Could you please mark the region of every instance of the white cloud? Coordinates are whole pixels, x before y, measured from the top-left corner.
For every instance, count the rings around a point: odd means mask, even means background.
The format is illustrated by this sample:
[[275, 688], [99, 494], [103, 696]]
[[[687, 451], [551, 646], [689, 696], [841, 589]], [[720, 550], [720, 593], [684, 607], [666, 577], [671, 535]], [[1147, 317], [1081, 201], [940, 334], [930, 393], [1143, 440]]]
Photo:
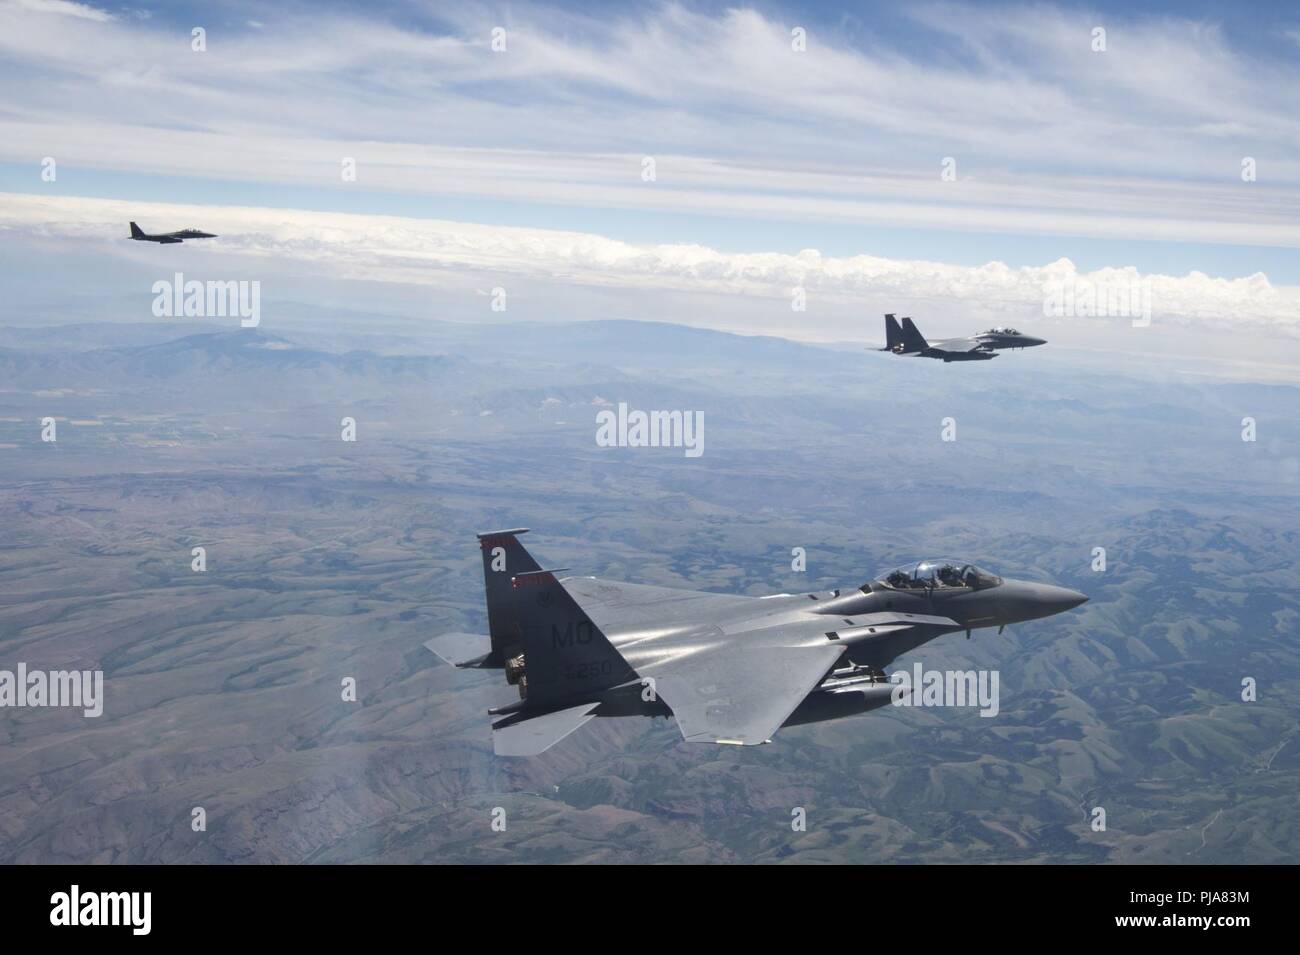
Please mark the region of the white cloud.
[[127, 220], [136, 219], [148, 230], [162, 231], [191, 226], [219, 233], [220, 239], [188, 243], [185, 247], [247, 256], [278, 269], [288, 262], [323, 279], [347, 278], [433, 286], [461, 283], [485, 273], [547, 282], [634, 292], [693, 292], [788, 301], [796, 285], [821, 300], [956, 303], [994, 319], [1018, 321], [1027, 315], [1040, 314], [1050, 282], [1110, 286], [1149, 283], [1152, 309], [1158, 321], [1219, 328], [1256, 327], [1300, 337], [1300, 289], [1274, 286], [1263, 274], [1231, 279], [1204, 275], [1142, 275], [1133, 269], [1104, 269], [1082, 274], [1066, 259], [1018, 268], [994, 261], [978, 267], [870, 256], [832, 257], [810, 249], [794, 255], [772, 252], [727, 252], [692, 244], [634, 244], [594, 234], [398, 217], [261, 208], [210, 207], [6, 194], [0, 196], [0, 231], [93, 244], [106, 253], [155, 257], [156, 247], [135, 245], [125, 238]]
[[16, 0], [16, 5], [31, 11], [77, 17], [99, 22], [108, 22], [115, 18], [109, 13], [101, 9], [68, 0]]
[[784, 167], [673, 155], [656, 156], [658, 179], [653, 185], [640, 180], [641, 154], [584, 155], [495, 148], [471, 148], [226, 134], [135, 126], [128, 131], [89, 122], [75, 128], [47, 129], [37, 122], [0, 119], [0, 161], [29, 162], [32, 154], [54, 156], [65, 169], [89, 165], [112, 169], [142, 169], [165, 175], [184, 164], [187, 175], [339, 188], [342, 156], [357, 159], [357, 189], [416, 195], [490, 199], [590, 209], [609, 208], [821, 224], [849, 224], [1000, 233], [1300, 247], [1300, 193], [1265, 183], [1226, 182], [1208, 185], [1176, 180], [1153, 182], [1134, 177], [1097, 179], [1064, 174], [1042, 179], [994, 175], [978, 180], [943, 183], [934, 176], [865, 169], [845, 170], [814, 162]]
[[[788, 22], [747, 9], [702, 14], [672, 4], [596, 18], [540, 6], [469, 6], [438, 10], [449, 21], [430, 31], [329, 11], [267, 20], [265, 29], [212, 28], [207, 54], [191, 53], [187, 35], [160, 25], [4, 15], [14, 7], [0, 7], [0, 55], [18, 65], [0, 132], [0, 159], [18, 163], [49, 154], [64, 163], [147, 173], [337, 187], [340, 156], [358, 157], [361, 188], [430, 195], [472, 196], [591, 209], [671, 211], [792, 221], [1300, 247], [1300, 123], [1293, 105], [1300, 65], [1256, 60], [1201, 23], [1173, 18], [1137, 21], [1108, 17], [1108, 52], [1090, 52], [1091, 15], [1037, 6], [987, 10], [931, 5], [908, 7], [930, 39], [904, 51], [866, 33], [856, 44], [829, 30], [812, 30], [805, 54], [790, 51]], [[508, 52], [494, 55], [487, 46], [489, 24], [508, 27]], [[659, 182], [642, 184], [638, 160], [649, 153], [659, 161]], [[1239, 162], [1247, 154], [1259, 161], [1259, 182], [1242, 183]], [[939, 160], [955, 156], [959, 182], [939, 182]]]

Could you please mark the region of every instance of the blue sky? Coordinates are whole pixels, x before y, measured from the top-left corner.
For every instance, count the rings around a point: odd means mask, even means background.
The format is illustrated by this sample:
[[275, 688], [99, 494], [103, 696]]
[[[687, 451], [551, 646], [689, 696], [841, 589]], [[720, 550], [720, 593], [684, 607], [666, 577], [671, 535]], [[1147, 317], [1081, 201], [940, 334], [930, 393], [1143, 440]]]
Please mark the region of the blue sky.
[[[1032, 273], [1064, 258], [1082, 275], [1115, 268], [1168, 278], [1165, 304], [1185, 322], [1210, 281], [1218, 313], [1293, 330], [1299, 325], [1300, 151], [1300, 13], [1292, 7], [1201, 3], [1103, 4], [502, 4], [86, 4], [60, 0], [3, 0], [0, 4], [0, 73], [11, 96], [0, 112], [0, 192], [62, 201], [63, 206], [12, 202], [6, 228], [76, 233], [75, 215], [109, 214], [81, 199], [124, 200], [203, 219], [203, 206], [298, 210], [382, 219], [390, 237], [399, 218], [537, 231], [521, 248], [535, 259], [515, 263], [481, 250], [472, 266], [505, 275], [554, 273], [576, 241], [545, 232], [580, 233], [582, 248], [611, 245], [586, 257], [580, 282], [619, 286], [628, 270], [599, 275], [599, 261], [635, 261], [623, 245], [704, 250], [660, 257], [667, 289], [704, 281], [699, 259], [731, 278], [764, 279], [754, 255], [778, 261], [766, 293], [749, 283], [741, 294], [778, 294], [803, 249], [826, 258], [825, 283], [848, 270], [857, 277], [842, 292], [859, 294], [873, 271], [854, 257], [889, 260], [892, 279], [880, 293], [922, 298], [931, 264], [972, 269], [974, 290], [996, 300], [1004, 289], [987, 283], [989, 262]], [[281, 244], [289, 258], [304, 240], [263, 233], [244, 253]], [[44, 156], [58, 161], [57, 181], [39, 178]], [[356, 182], [338, 174], [343, 156], [357, 160]], [[345, 236], [331, 234], [337, 256], [355, 255]], [[193, 27], [206, 30], [207, 50], [191, 50]], [[505, 51], [491, 49], [492, 29], [505, 29]], [[792, 49], [794, 28], [806, 30], [806, 49]], [[641, 175], [647, 157], [656, 164], [653, 182]], [[1095, 50], [1097, 27], [1105, 30], [1105, 51]]]

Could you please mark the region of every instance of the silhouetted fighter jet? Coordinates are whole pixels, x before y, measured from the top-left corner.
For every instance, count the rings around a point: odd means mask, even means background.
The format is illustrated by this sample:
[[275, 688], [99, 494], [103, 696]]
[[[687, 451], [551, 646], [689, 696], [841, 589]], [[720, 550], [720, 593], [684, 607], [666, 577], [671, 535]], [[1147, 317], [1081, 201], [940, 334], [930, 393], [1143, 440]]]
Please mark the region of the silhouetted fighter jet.
[[131, 238], [135, 240], [150, 241], [165, 244], [181, 243], [186, 239], [192, 239], [218, 237], [216, 235], [192, 229], [188, 229], [175, 232], [152, 235], [146, 233], [133, 221], [130, 222]]
[[881, 350], [904, 356], [938, 358], [946, 362], [987, 360], [997, 357], [996, 350], [1024, 348], [1045, 344], [1045, 340], [1022, 334], [1013, 328], [995, 327], [970, 338], [929, 341], [924, 338], [910, 318], [904, 317], [901, 326], [892, 313], [885, 316], [887, 346]]

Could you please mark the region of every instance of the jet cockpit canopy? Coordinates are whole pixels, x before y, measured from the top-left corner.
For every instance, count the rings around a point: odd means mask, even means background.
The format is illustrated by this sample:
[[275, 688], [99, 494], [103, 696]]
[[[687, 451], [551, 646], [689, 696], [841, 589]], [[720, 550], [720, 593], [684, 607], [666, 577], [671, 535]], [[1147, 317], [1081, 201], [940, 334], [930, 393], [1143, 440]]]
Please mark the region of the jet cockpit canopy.
[[878, 577], [886, 586], [901, 590], [921, 590], [951, 588], [964, 588], [972, 590], [986, 589], [1000, 585], [1003, 580], [965, 560], [940, 558], [924, 560], [893, 570]]

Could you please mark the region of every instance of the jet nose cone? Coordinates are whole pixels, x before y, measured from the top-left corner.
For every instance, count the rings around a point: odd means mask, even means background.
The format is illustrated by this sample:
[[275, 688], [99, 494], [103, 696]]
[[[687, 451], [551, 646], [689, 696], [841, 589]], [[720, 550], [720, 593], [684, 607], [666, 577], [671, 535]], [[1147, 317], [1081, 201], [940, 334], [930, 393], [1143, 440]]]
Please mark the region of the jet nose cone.
[[997, 590], [1002, 592], [999, 605], [1001, 615], [1007, 623], [1028, 621], [1052, 616], [1080, 606], [1089, 599], [1086, 595], [1068, 588], [1042, 583], [1023, 581], [1007, 581]]
[[1077, 591], [1068, 588], [1051, 586], [1053, 587], [1046, 587], [1043, 596], [1044, 603], [1049, 607], [1051, 613], [1063, 612], [1079, 606], [1087, 602], [1089, 597]]
[[1046, 344], [1046, 340], [1039, 338], [1027, 337], [1026, 341], [1026, 345], [1030, 347]]

